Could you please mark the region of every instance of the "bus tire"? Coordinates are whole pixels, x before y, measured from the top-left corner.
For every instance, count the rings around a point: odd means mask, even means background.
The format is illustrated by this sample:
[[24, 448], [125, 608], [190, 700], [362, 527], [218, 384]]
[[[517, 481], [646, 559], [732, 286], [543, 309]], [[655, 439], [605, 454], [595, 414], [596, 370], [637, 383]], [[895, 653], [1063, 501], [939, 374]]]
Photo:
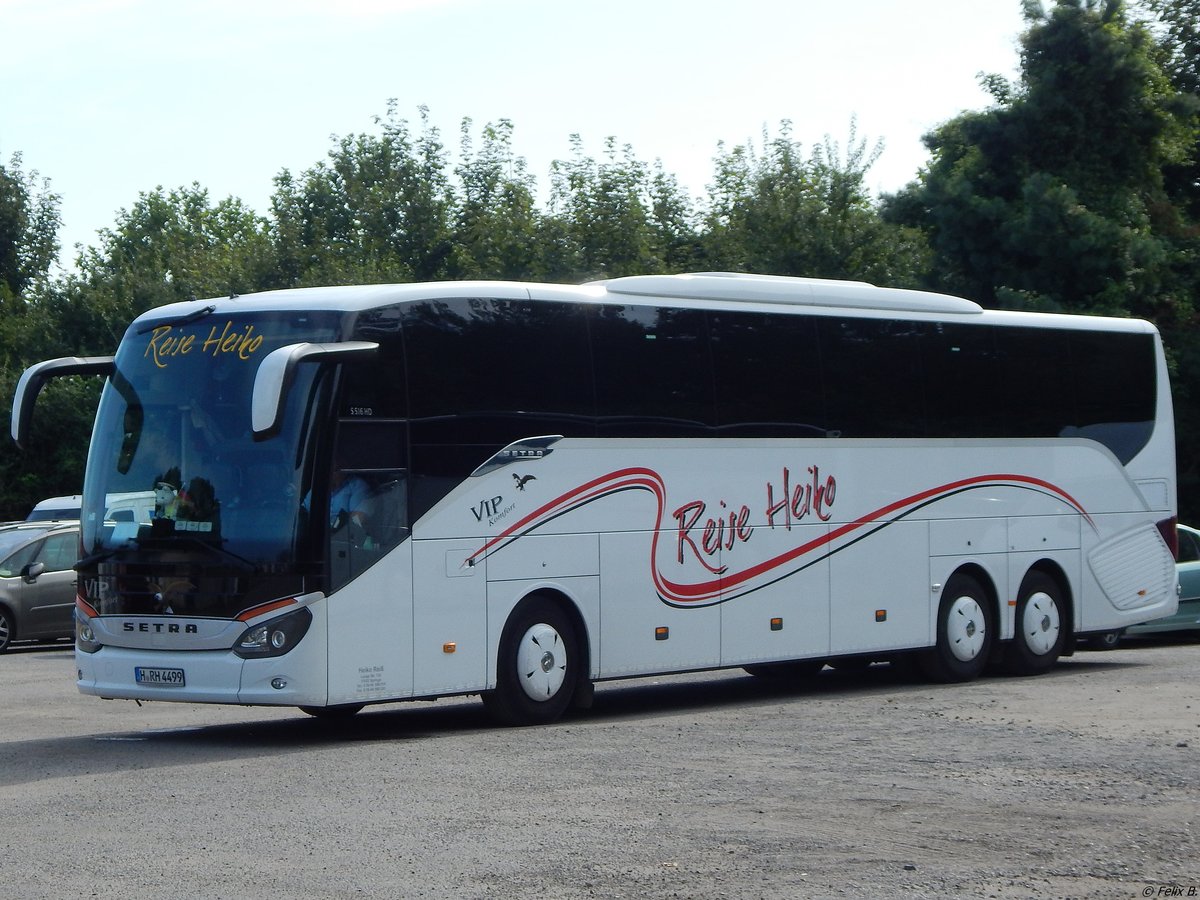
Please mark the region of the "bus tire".
[[545, 724], [557, 720], [571, 704], [579, 674], [580, 655], [572, 621], [562, 608], [545, 597], [534, 595], [522, 600], [509, 618], [502, 635], [498, 651], [496, 688], [481, 695], [486, 709], [499, 724], [514, 726]]
[[936, 644], [919, 654], [919, 663], [924, 674], [932, 680], [946, 683], [970, 681], [979, 676], [987, 665], [992, 644], [994, 631], [988, 595], [980, 583], [972, 576], [960, 573], [951, 577], [943, 591], [938, 614]]
[[1010, 674], [1022, 676], [1040, 674], [1052, 667], [1062, 652], [1066, 634], [1066, 618], [1064, 614], [1062, 594], [1058, 583], [1047, 573], [1032, 569], [1024, 578], [1020, 586], [1015, 614], [1014, 635], [1005, 652], [1005, 668]]

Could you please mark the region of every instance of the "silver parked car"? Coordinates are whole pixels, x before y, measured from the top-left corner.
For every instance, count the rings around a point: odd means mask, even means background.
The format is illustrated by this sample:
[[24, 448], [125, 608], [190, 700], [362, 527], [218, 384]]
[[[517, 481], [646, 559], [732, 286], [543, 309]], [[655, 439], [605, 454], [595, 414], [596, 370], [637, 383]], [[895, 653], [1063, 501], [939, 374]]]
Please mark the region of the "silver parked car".
[[77, 522], [46, 521], [0, 525], [0, 652], [4, 652], [16, 640], [45, 640], [74, 637], [73, 613], [76, 593], [76, 574], [73, 568], [79, 554], [79, 527]]

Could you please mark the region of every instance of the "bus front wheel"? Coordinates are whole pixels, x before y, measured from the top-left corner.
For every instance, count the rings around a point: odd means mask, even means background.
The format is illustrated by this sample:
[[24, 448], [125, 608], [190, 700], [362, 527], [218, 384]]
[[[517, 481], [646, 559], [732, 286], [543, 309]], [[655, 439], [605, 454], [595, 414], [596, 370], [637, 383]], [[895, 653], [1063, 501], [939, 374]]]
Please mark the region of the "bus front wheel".
[[1033, 675], [1042, 673], [1052, 667], [1062, 651], [1066, 633], [1061, 592], [1056, 581], [1046, 573], [1039, 571], [1030, 571], [1021, 582], [1015, 614], [1014, 637], [1006, 649], [1004, 664], [1009, 673], [1016, 675]]
[[507, 725], [529, 725], [549, 723], [559, 718], [570, 704], [576, 687], [580, 661], [575, 629], [568, 615], [556, 604], [544, 597], [531, 596], [517, 606], [505, 627], [499, 646], [496, 688], [482, 695], [485, 708], [497, 722]]
[[977, 579], [965, 574], [957, 574], [950, 578], [943, 592], [938, 615], [936, 645], [922, 652], [919, 659], [922, 670], [931, 679], [942, 682], [962, 682], [972, 680], [981, 674], [987, 664], [993, 637], [992, 619], [987, 593]]

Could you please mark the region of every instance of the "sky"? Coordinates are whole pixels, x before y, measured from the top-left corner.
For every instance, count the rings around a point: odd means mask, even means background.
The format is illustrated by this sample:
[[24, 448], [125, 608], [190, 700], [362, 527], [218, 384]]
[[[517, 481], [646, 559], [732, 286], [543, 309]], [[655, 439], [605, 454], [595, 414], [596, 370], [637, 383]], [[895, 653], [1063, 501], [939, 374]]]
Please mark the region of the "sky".
[[377, 132], [392, 98], [415, 133], [425, 105], [448, 150], [457, 149], [462, 119], [471, 118], [477, 140], [482, 125], [507, 118], [514, 124], [513, 145], [546, 196], [552, 160], [571, 158], [571, 135], [580, 135], [585, 153], [599, 159], [610, 136], [648, 164], [658, 160], [693, 197], [705, 193], [720, 144], [761, 146], [764, 129], [774, 138], [786, 119], [806, 154], [829, 138], [845, 153], [853, 121], [859, 138], [885, 147], [867, 179], [873, 193], [903, 188], [929, 159], [920, 136], [964, 111], [988, 108], [991, 100], [978, 84], [981, 72], [1014, 77], [1019, 64], [1020, 0], [169, 0], [0, 0], [0, 163], [20, 152], [23, 171], [37, 171], [61, 197], [63, 260], [74, 260], [76, 244], [96, 247], [98, 230], [111, 227], [142, 193], [200, 183], [214, 203], [232, 195], [264, 215], [279, 172], [301, 173], [326, 158], [335, 137]]

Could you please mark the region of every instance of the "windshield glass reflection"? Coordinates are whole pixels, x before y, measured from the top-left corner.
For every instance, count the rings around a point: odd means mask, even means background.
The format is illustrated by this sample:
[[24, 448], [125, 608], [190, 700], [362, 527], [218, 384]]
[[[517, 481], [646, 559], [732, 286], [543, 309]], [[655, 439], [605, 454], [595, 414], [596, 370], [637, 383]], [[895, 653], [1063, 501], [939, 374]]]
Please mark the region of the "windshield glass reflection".
[[286, 320], [261, 314], [255, 317], [206, 319], [156, 327], [127, 337], [116, 358], [116, 370], [102, 396], [88, 467], [84, 505], [84, 546], [87, 553], [105, 553], [134, 545], [188, 544], [230, 563], [269, 569], [291, 563], [302, 522], [300, 500], [308, 489], [304, 447], [313, 383], [321, 367], [301, 366], [288, 398], [283, 431], [268, 441], [252, 440], [250, 408], [254, 376], [262, 359], [275, 348], [302, 340], [330, 340], [333, 322], [317, 323], [311, 315]]

